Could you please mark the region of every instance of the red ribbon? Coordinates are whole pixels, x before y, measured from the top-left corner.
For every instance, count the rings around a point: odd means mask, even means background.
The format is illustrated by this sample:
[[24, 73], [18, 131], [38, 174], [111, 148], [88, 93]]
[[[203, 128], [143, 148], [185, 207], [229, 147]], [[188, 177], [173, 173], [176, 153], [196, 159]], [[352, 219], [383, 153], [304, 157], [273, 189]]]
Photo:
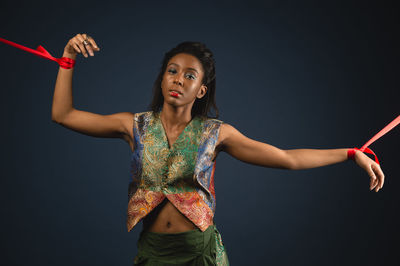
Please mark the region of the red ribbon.
[[[68, 69], [73, 68], [75, 64], [75, 60], [65, 57], [55, 58], [47, 51], [41, 46], [39, 45], [36, 50], [29, 48], [7, 40], [0, 37], [0, 41], [18, 48], [34, 54], [43, 58], [55, 61], [63, 68]], [[355, 148], [348, 150], [348, 158], [354, 159], [355, 151], [357, 150], [371, 154], [375, 155], [375, 161], [379, 164], [378, 158], [374, 152], [367, 147], [388, 132], [400, 123], [400, 115], [379, 132], [365, 144], [359, 149], [355, 147]]]
[[58, 63], [62, 68], [67, 69], [73, 68], [75, 64], [75, 60], [70, 58], [65, 57], [57, 58], [54, 57], [46, 50], [40, 45], [38, 46], [36, 50], [20, 45], [2, 38], [0, 38], [0, 41], [15, 47], [26, 51], [46, 59], [52, 60]]
[[375, 157], [375, 162], [379, 164], [380, 164], [376, 155], [372, 150], [368, 148], [368, 146], [384, 135], [391, 130], [400, 123], [400, 115], [396, 118], [386, 126], [380, 131], [372, 138], [359, 149], [357, 148], [355, 148], [348, 150], [348, 158], [353, 159], [354, 159], [355, 151], [356, 150], [360, 150], [358, 151], [365, 152], [371, 154], [373, 154]]

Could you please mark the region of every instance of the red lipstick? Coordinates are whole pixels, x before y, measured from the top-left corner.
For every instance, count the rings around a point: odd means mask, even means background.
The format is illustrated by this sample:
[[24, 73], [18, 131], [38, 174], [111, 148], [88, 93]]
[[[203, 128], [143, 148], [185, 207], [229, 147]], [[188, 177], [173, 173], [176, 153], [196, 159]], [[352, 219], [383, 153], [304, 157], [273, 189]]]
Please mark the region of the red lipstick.
[[179, 97], [179, 94], [177, 92], [172, 91], [171, 90], [170, 95], [174, 97]]

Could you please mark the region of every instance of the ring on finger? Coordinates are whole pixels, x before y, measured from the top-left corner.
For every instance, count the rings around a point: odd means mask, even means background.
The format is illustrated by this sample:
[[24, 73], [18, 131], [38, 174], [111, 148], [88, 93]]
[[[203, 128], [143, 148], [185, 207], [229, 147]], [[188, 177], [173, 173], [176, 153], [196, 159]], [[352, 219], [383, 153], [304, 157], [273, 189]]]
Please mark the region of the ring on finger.
[[88, 45], [89, 43], [89, 38], [91, 38], [91, 36], [87, 35], [85, 40], [82, 42], [84, 45]]

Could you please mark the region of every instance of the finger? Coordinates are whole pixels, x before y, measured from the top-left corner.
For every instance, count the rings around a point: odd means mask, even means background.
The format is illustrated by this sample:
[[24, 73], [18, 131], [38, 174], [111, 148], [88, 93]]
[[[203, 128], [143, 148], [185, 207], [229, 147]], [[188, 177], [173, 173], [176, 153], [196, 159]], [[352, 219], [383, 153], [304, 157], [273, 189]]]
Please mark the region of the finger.
[[375, 164], [374, 167], [377, 178], [378, 177], [380, 185], [379, 183], [379, 188], [380, 190], [383, 186], [384, 181], [385, 177], [383, 171], [382, 171], [380, 166], [379, 164]]
[[376, 177], [377, 182], [376, 187], [377, 190], [375, 191], [378, 192], [382, 187], [382, 180], [383, 176], [381, 175], [383, 175], [382, 171], [380, 171], [376, 165], [373, 165], [374, 172]]
[[86, 45], [84, 44], [85, 47], [88, 51], [91, 56], [94, 56], [93, 50], [91, 45], [90, 42]]
[[87, 34], [82, 34], [83, 39], [84, 37], [84, 42], [86, 41], [89, 43], [87, 44], [83, 43], [84, 46], [91, 56], [94, 56], [93, 50]]
[[370, 190], [374, 189], [376, 185], [377, 181], [376, 177], [370, 176]]
[[86, 49], [84, 47], [83, 42], [82, 44], [83, 40], [84, 40], [82, 35], [81, 34], [77, 34], [74, 39], [75, 41], [75, 43], [79, 48], [83, 56], [84, 55], [85, 57]]
[[370, 190], [373, 190], [379, 187], [378, 185], [378, 181], [376, 178], [373, 182], [372, 189]]
[[78, 53], [82, 53], [83, 56], [83, 54], [84, 46], [83, 48], [80, 44], [80, 43], [79, 39], [75, 38], [72, 40], [72, 42], [74, 47], [76, 47], [76, 48], [78, 52]]
[[376, 177], [372, 169], [371, 170], [371, 166], [369, 166], [367, 170], [367, 172], [370, 177], [370, 190], [372, 190], [376, 185]]
[[86, 49], [83, 44], [84, 39], [81, 34], [77, 34], [76, 37], [77, 42], [76, 42], [84, 56], [87, 57], [88, 57]]
[[375, 187], [375, 183], [376, 183], [374, 179], [371, 178], [370, 187], [371, 192]]
[[375, 181], [376, 185], [375, 186], [375, 192], [378, 192], [380, 188], [381, 184], [381, 175], [380, 177], [379, 172], [377, 167], [374, 163], [373, 165], [372, 163], [371, 168], [373, 171], [375, 176], [377, 177]]
[[91, 37], [89, 37], [89, 42], [91, 43], [92, 47], [94, 47], [95, 50], [99, 51], [100, 49], [97, 45], [93, 38]]
[[73, 48], [78, 52], [76, 53], [81, 53], [81, 51], [76, 43], [72, 43]]
[[374, 165], [372, 165], [372, 166], [374, 173], [377, 178], [377, 184], [375, 190], [377, 193], [378, 191], [381, 187], [381, 183], [382, 183], [380, 174], [376, 166]]

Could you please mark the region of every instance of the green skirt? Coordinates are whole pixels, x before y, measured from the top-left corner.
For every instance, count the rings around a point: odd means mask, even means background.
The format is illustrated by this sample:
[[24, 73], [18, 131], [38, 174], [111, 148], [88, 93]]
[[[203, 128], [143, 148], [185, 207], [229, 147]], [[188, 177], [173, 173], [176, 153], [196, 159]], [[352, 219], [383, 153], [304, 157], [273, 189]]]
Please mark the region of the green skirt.
[[178, 233], [158, 233], [147, 231], [141, 231], [139, 239], [137, 244], [138, 248], [138, 253], [134, 259], [134, 265], [143, 265], [150, 266], [155, 265], [159, 266], [168, 265], [191, 265], [195, 266], [212, 265], [224, 266], [229, 265], [228, 257], [219, 232], [215, 225], [211, 225], [203, 232], [199, 229], [192, 230]]

